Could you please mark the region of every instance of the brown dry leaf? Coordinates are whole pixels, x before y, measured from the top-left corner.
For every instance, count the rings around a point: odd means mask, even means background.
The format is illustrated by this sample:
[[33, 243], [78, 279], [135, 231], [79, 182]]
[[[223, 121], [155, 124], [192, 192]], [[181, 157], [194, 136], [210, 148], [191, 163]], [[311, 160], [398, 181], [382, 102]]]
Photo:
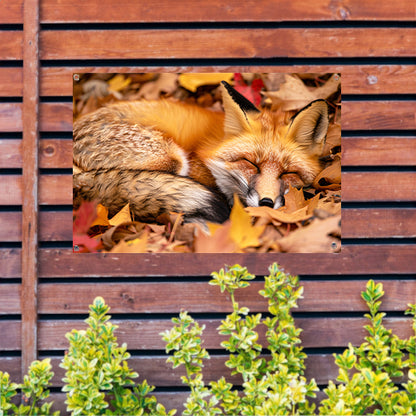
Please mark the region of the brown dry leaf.
[[293, 74], [293, 75], [285, 74], [285, 83], [281, 85], [279, 91], [269, 91], [264, 93], [270, 100], [266, 100], [274, 105], [280, 105], [283, 111], [299, 110], [311, 102], [317, 99], [325, 99], [337, 91], [340, 83], [340, 78], [338, 74], [333, 74], [323, 86], [311, 89], [308, 88], [297, 75]]
[[313, 188], [320, 190], [325, 190], [327, 189], [336, 190], [340, 189], [341, 185], [341, 160], [340, 156], [336, 156], [335, 160], [316, 177], [313, 184]]
[[233, 73], [181, 73], [178, 80], [180, 85], [184, 88], [192, 92], [196, 92], [198, 87], [206, 85], [216, 85], [224, 80], [227, 82], [231, 83], [234, 75]]
[[340, 146], [341, 146], [341, 128], [340, 124], [336, 123], [331, 123], [329, 126], [322, 155], [325, 156], [332, 154], [332, 149], [336, 148]]
[[136, 99], [143, 98], [149, 100], [154, 100], [159, 99], [161, 94], [164, 93], [168, 95], [172, 94], [177, 88], [177, 84], [178, 74], [172, 73], [163, 73], [154, 81], [148, 82], [143, 85], [140, 89], [137, 95]]
[[289, 191], [284, 195], [285, 202], [284, 209], [285, 207], [285, 212], [290, 213], [298, 210], [301, 208], [305, 207], [307, 204], [304, 197], [303, 191], [302, 189], [298, 189], [291, 186], [289, 186]]
[[309, 225], [298, 229], [289, 234], [287, 237], [280, 239], [278, 243], [282, 252], [313, 253], [317, 253], [321, 252], [330, 253], [338, 252], [340, 249], [340, 240], [332, 235], [340, 235], [340, 227], [341, 215], [336, 215], [323, 220], [316, 219]]
[[110, 225], [115, 226], [119, 225], [123, 223], [127, 223], [132, 221], [130, 214], [130, 212], [129, 203], [127, 203], [120, 211], [109, 220]]
[[308, 208], [306, 205], [305, 207], [289, 213], [285, 211], [285, 207], [282, 207], [276, 210], [268, 207], [247, 207], [246, 210], [251, 216], [256, 217], [269, 217], [270, 219], [279, 223], [297, 223], [308, 219], [312, 216], [308, 212]]
[[118, 244], [111, 249], [110, 253], [147, 253], [148, 238], [148, 234], [146, 231], [142, 237], [127, 241], [124, 240], [119, 242]]

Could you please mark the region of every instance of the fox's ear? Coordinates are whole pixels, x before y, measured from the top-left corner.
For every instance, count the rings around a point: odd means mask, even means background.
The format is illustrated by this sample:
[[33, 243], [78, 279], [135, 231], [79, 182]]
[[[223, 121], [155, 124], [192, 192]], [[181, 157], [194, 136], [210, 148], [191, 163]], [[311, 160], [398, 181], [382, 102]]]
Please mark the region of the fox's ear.
[[301, 110], [293, 117], [288, 130], [288, 134], [296, 141], [301, 144], [310, 148], [312, 152], [317, 154], [321, 152], [324, 144], [329, 125], [328, 112], [328, 105], [325, 100], [320, 99], [312, 102]]
[[250, 125], [250, 117], [254, 114], [259, 113], [259, 110], [251, 102], [238, 92], [225, 81], [222, 81], [222, 91], [223, 103], [225, 114], [224, 129], [226, 133], [233, 134], [238, 134], [246, 130]]

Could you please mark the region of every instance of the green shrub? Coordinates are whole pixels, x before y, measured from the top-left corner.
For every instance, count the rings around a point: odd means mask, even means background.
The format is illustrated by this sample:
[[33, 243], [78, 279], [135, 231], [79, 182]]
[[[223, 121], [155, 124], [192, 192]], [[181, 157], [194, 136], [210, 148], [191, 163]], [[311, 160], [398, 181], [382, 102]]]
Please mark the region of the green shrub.
[[[211, 283], [230, 295], [232, 310], [218, 328], [219, 333], [227, 337], [221, 344], [229, 354], [226, 364], [232, 375], [240, 374], [243, 387], [235, 387], [223, 377], [206, 385], [203, 379], [204, 360], [209, 359], [209, 354], [202, 346], [203, 328], [186, 311], [171, 320], [175, 326], [161, 334], [166, 343], [166, 351], [173, 354], [167, 359], [175, 368], [184, 365], [187, 374], [181, 379], [191, 390], [185, 405], [184, 415], [300, 415], [311, 414], [332, 415], [372, 414], [379, 415], [416, 415], [416, 373], [415, 364], [416, 336], [402, 340], [383, 326], [384, 313], [379, 312], [383, 290], [382, 285], [370, 280], [361, 296], [369, 307], [367, 331], [368, 335], [359, 347], [350, 346], [341, 354], [334, 354], [339, 373], [336, 383], [331, 381], [323, 391], [326, 396], [317, 409], [310, 399], [316, 397], [318, 387], [313, 379], [308, 381], [304, 376], [306, 354], [302, 350], [299, 337], [301, 329], [296, 328], [291, 312], [303, 292], [297, 277], [286, 274], [274, 263], [260, 293], [268, 302], [268, 317], [263, 318], [261, 314], [251, 314], [248, 308], [239, 305], [235, 298], [235, 291], [249, 286], [249, 281], [255, 278], [246, 268], [236, 265], [212, 274]], [[109, 308], [101, 297], [97, 297], [91, 305], [86, 330], [74, 330], [67, 334], [70, 346], [60, 366], [66, 370], [63, 391], [67, 392], [67, 409], [74, 415], [174, 415], [176, 410], [168, 411], [150, 394], [154, 388], [145, 381], [138, 385], [133, 380], [139, 376], [129, 368], [127, 361], [130, 357], [125, 344], [119, 347], [114, 332], [117, 327], [110, 322]], [[0, 415], [60, 415], [51, 411], [52, 402], [44, 402], [49, 396], [48, 387], [53, 376], [50, 359], [33, 362], [22, 384], [11, 383], [7, 373], [0, 372]], [[259, 344], [258, 330], [263, 324], [266, 328], [266, 346]], [[24, 404], [17, 406], [11, 400], [21, 390]], [[416, 334], [416, 305], [410, 305], [409, 314], [413, 315], [413, 328]], [[397, 378], [405, 378], [406, 382], [399, 384]]]
[[[29, 368], [28, 374], [24, 376], [24, 380], [22, 384], [11, 383], [9, 380], [9, 374], [0, 371], [0, 416], [9, 414], [22, 415], [57, 416], [60, 412], [55, 412], [51, 413], [51, 407], [54, 402], [45, 402], [39, 407], [37, 402], [43, 401], [49, 397], [49, 392], [48, 388], [50, 380], [54, 374], [51, 370], [50, 358], [42, 361], [34, 361]], [[11, 398], [16, 395], [19, 388], [22, 392], [23, 400], [26, 404], [22, 404], [17, 406], [11, 402]]]
[[[67, 408], [74, 416], [86, 414], [93, 415], [167, 415], [165, 408], [152, 396], [147, 395], [155, 388], [148, 385], [146, 381], [136, 386], [133, 380], [139, 376], [128, 367], [127, 361], [130, 355], [127, 351], [127, 345], [118, 346], [114, 332], [117, 326], [109, 322], [110, 317], [108, 314], [109, 308], [101, 297], [97, 297], [90, 307], [90, 313], [86, 321], [89, 327], [85, 330], [74, 330], [66, 335], [70, 345], [69, 350], [62, 362], [61, 367], [66, 369], [63, 391], [67, 392]], [[170, 416], [175, 412], [169, 412]]]
[[[237, 265], [213, 274], [210, 284], [219, 286], [222, 293], [227, 290], [231, 299], [233, 310], [218, 328], [219, 333], [229, 338], [221, 344], [230, 354], [226, 366], [231, 369], [231, 375], [240, 374], [243, 380], [242, 392], [222, 377], [219, 381], [209, 383], [209, 387], [205, 385], [202, 375], [203, 359], [209, 359], [209, 354], [202, 347], [201, 337], [203, 330], [186, 312], [181, 313], [179, 319], [173, 319], [174, 328], [161, 334], [166, 343], [166, 353], [173, 351], [173, 355], [167, 360], [177, 367], [184, 364], [187, 374], [182, 381], [192, 389], [185, 406], [184, 415], [287, 415], [315, 414], [315, 405], [307, 400], [319, 390], [314, 380], [307, 381], [303, 376], [305, 354], [301, 349], [299, 335], [301, 330], [295, 327], [290, 311], [297, 306], [297, 301], [302, 295], [303, 288], [298, 286], [298, 278], [286, 274], [275, 263], [269, 269], [270, 275], [265, 278], [265, 287], [259, 293], [268, 300], [268, 310], [271, 316], [263, 320], [261, 314], [251, 315], [247, 307], [240, 307], [235, 300], [234, 292], [249, 285], [254, 276], [248, 273], [246, 268]], [[339, 368], [338, 385], [331, 381], [324, 391], [327, 397], [319, 404], [319, 415], [353, 415], [365, 414], [388, 415], [416, 415], [416, 405], [415, 336], [403, 341], [384, 327], [382, 321], [385, 314], [379, 312], [380, 300], [384, 293], [382, 285], [370, 280], [362, 295], [371, 313], [365, 315], [371, 322], [365, 327], [369, 335], [360, 347], [349, 346], [343, 354], [335, 354], [335, 363]], [[265, 324], [267, 345], [263, 346], [258, 343], [257, 327]], [[401, 383], [401, 390], [395, 385], [394, 379], [402, 376], [407, 368], [408, 383]], [[266, 347], [271, 357], [267, 360], [260, 355]], [[415, 317], [416, 307], [411, 304], [408, 312]], [[414, 317], [413, 326], [416, 332], [416, 321]]]

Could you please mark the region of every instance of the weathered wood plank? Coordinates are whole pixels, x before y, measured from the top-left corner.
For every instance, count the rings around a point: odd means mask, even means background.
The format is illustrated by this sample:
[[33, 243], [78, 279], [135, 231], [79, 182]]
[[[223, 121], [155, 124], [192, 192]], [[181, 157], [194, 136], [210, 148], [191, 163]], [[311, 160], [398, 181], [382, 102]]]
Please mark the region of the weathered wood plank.
[[[413, 185], [416, 180], [416, 172], [342, 172], [343, 201], [347, 202], [358, 201], [416, 201], [416, 190]], [[40, 195], [39, 202], [43, 205], [72, 205], [72, 175], [54, 175], [42, 175], [40, 179]], [[8, 175], [3, 177], [0, 186], [0, 205], [17, 205], [21, 204], [22, 198], [22, 187], [21, 176], [17, 175]]]
[[23, 0], [14, 0], [12, 1], [4, 1], [0, 2], [0, 24], [8, 24], [23, 23]]
[[153, 29], [133, 30], [67, 30], [45, 31], [41, 33], [41, 44], [40, 57], [45, 60], [66, 59], [158, 59], [162, 56], [166, 59], [228, 58], [321, 57], [324, 50], [327, 57], [365, 57], [374, 56], [409, 57], [414, 55], [414, 49], [416, 30], [409, 28], [379, 28], [315, 29], [178, 29], [173, 31], [168, 29], [158, 30]]
[[342, 166], [414, 166], [416, 158], [416, 137], [342, 137]]
[[[23, 58], [23, 31], [13, 30], [9, 31], [5, 30], [0, 30], [1, 47], [0, 48], [0, 60], [9, 60], [7, 61], [22, 60]], [[5, 2], [1, 2], [2, 5]]]
[[[416, 159], [416, 137], [344, 137], [342, 140], [342, 166], [413, 166]], [[40, 139], [39, 160], [39, 164], [40, 168], [72, 168], [72, 139]], [[17, 139], [0, 139], [0, 168], [22, 168], [22, 161], [21, 140]]]
[[[200, 67], [120, 67], [46, 67], [41, 69], [41, 80], [40, 88], [42, 96], [72, 96], [73, 90], [72, 73], [95, 73], [99, 72], [116, 73], [163, 72], [253, 72], [308, 73], [318, 73], [337, 72], [342, 74], [342, 94], [407, 94], [416, 93], [416, 83], [413, 82], [416, 75], [416, 66], [412, 65], [362, 65], [358, 66], [344, 65], [327, 66], [317, 65], [309, 65], [305, 66], [256, 66], [238, 67], [232, 66]], [[6, 75], [9, 68], [3, 68]], [[18, 91], [11, 95], [19, 95]], [[19, 69], [13, 69], [16, 73]]]
[[39, 126], [38, 116], [39, 110], [39, 12], [40, 0], [25, 0], [23, 18], [24, 23], [23, 64], [23, 127], [22, 150], [22, 164], [23, 168], [22, 179], [22, 282], [21, 293], [22, 315], [22, 375], [26, 374], [26, 370], [37, 357], [37, 284], [38, 262], [38, 204], [39, 167], [38, 158]]
[[0, 284], [0, 315], [21, 314], [21, 298], [20, 300], [21, 292], [21, 284]]
[[[7, 334], [7, 336], [0, 336], [0, 351], [17, 351], [21, 350], [21, 344], [22, 340], [21, 333], [21, 321], [15, 320], [0, 320], [0, 334]], [[20, 372], [21, 368], [15, 370]]]
[[[0, 68], [0, 97], [7, 97], [14, 96], [19, 97], [23, 95], [23, 69], [19, 67], [17, 68], [3, 67], [5, 68]], [[0, 2], [0, 9], [2, 4], [5, 4], [5, 2]], [[1, 17], [1, 10], [0, 15]], [[10, 2], [7, 3], [10, 4]]]
[[22, 119], [22, 103], [0, 103], [0, 124], [2, 132], [21, 132], [23, 124]]
[[[39, 158], [39, 168], [72, 168], [72, 139], [40, 139]], [[22, 168], [22, 141], [19, 139], [0, 139], [0, 168]]]
[[[342, 104], [342, 128], [344, 131], [349, 130], [382, 130], [386, 129], [397, 130], [411, 130], [415, 128], [415, 116], [414, 109], [415, 103], [411, 101], [347, 101]], [[73, 116], [71, 103], [42, 103], [40, 107], [40, 127], [41, 131], [72, 131], [72, 122]], [[3, 127], [3, 131], [18, 132], [22, 131], [21, 110], [22, 104], [18, 103], [0, 103], [0, 122]]]
[[[374, 130], [385, 129], [410, 130], [415, 128], [415, 102], [409, 101], [346, 101], [342, 103], [342, 127], [343, 131], [350, 130], [366, 130], [370, 129]], [[72, 103], [43, 103], [41, 106], [40, 122], [42, 131], [72, 131]]]
[[[342, 103], [342, 120], [341, 124], [343, 130], [369, 130], [376, 129], [398, 130], [415, 129], [416, 125], [415, 112], [415, 102], [407, 101], [376, 101], [372, 102], [352, 101]], [[400, 108], [400, 114], [395, 113], [397, 108]]]
[[[348, 209], [344, 208], [342, 211], [342, 238], [409, 238], [416, 237], [416, 209], [408, 208], [386, 209], [388, 208], [372, 209]], [[39, 237], [40, 241], [72, 241], [72, 212], [49, 211], [47, 212], [40, 212], [39, 219], [40, 224], [39, 229]], [[21, 241], [21, 212], [0, 212], [0, 241], [9, 242], [16, 242]]]
[[343, 238], [396, 238], [405, 237], [409, 238], [416, 237], [416, 209], [408, 208], [402, 209], [342, 209], [342, 232], [341, 234]]
[[342, 173], [342, 197], [343, 201], [416, 201], [416, 189], [414, 185], [416, 182], [416, 172], [383, 172], [346, 172]]
[[[345, 246], [339, 254], [305, 254], [301, 255], [288, 253], [271, 255], [265, 254], [193, 254], [186, 255], [156, 254], [143, 255], [127, 254], [120, 255], [110, 254], [74, 254], [71, 249], [40, 249], [40, 277], [51, 277], [55, 278], [66, 277], [92, 278], [107, 277], [192, 276], [209, 276], [212, 271], [218, 270], [226, 265], [238, 263], [247, 266], [250, 272], [260, 275], [268, 274], [268, 268], [271, 263], [277, 262], [292, 274], [308, 275], [379, 274], [410, 274], [416, 271], [416, 259], [414, 255], [414, 245], [371, 245]], [[0, 249], [0, 269], [2, 273], [1, 278], [11, 278], [20, 277], [21, 273], [20, 259], [21, 249]]]
[[[111, 307], [112, 313], [174, 313], [181, 309], [191, 312], [232, 312], [232, 306], [228, 296], [221, 296], [218, 288], [210, 285], [206, 282], [179, 283], [83, 283], [81, 292], [79, 284], [71, 283], [58, 285], [54, 284], [43, 284], [39, 286], [39, 313], [46, 314], [60, 313], [64, 312], [69, 314], [80, 313], [85, 313], [96, 296], [101, 295]], [[366, 281], [346, 281], [341, 283], [337, 281], [304, 281], [304, 299], [299, 300], [299, 312], [339, 311], [354, 312], [366, 310], [365, 302], [361, 299], [360, 291], [365, 290]], [[386, 293], [383, 299], [383, 310], [404, 310], [416, 297], [416, 281], [401, 280], [385, 281], [384, 288]], [[236, 299], [253, 311], [267, 311], [267, 301], [257, 293], [264, 287], [263, 282], [253, 282], [249, 288], [236, 293]]]
[[124, 0], [122, 4], [115, 5], [112, 0], [105, 0], [101, 1], [93, 0], [85, 1], [75, 8], [70, 0], [60, 0], [58, 4], [52, 0], [44, 0], [41, 4], [41, 23], [74, 22], [92, 22], [96, 23], [119, 22], [203, 22], [207, 21], [220, 22], [238, 22], [253, 21], [268, 22], [297, 20], [301, 21], [320, 20], [411, 20], [414, 16], [414, 11], [411, 0], [402, 0], [398, 5], [386, 2], [378, 3], [374, 0], [367, 1], [364, 5], [358, 0], [347, 0], [340, 3], [329, 3], [324, 0], [315, 1], [313, 8], [307, 0], [298, 0], [289, 2], [282, 0], [275, 0], [271, 2], [266, 0], [249, 0], [243, 4], [237, 0], [229, 0], [225, 1], [215, 0], [210, 2], [186, 0], [176, 1], [174, 8], [169, 0], [160, 0], [153, 2], [151, 7], [145, 3], [129, 0]]
[[[367, 318], [355, 317], [356, 318], [347, 317], [343, 318], [295, 318], [295, 325], [303, 330], [300, 337], [304, 348], [339, 347], [346, 347], [350, 341], [354, 345], [360, 345], [368, 334], [364, 327], [368, 322]], [[129, 350], [141, 351], [146, 350], [164, 350], [166, 345], [159, 334], [173, 326], [170, 320], [120, 320], [115, 319], [111, 321], [118, 326], [115, 333], [118, 339], [119, 344], [127, 343]], [[39, 322], [39, 349], [47, 351], [64, 350], [68, 349], [69, 344], [64, 335], [74, 329], [86, 329], [86, 324], [81, 321], [70, 320], [55, 321], [51, 320]], [[221, 324], [221, 320], [197, 319], [198, 323], [205, 326], [203, 337], [204, 341], [204, 347], [208, 349], [223, 349], [220, 344], [226, 337], [218, 334], [217, 328]], [[401, 318], [384, 318], [383, 322], [386, 327], [402, 338], [412, 336], [411, 317]], [[266, 345], [265, 333], [266, 329], [263, 325], [258, 328], [260, 344]], [[173, 315], [177, 316], [180, 312], [176, 311]]]

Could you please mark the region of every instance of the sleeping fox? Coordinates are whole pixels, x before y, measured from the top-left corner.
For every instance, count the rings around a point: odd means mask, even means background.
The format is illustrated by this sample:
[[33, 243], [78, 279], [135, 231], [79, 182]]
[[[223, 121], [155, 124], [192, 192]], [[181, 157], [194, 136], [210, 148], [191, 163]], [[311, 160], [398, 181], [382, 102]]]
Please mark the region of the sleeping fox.
[[328, 127], [328, 106], [324, 100], [313, 101], [285, 123], [285, 114], [272, 112], [266, 109], [261, 111], [223, 80], [221, 84], [224, 112], [215, 112], [193, 105], [168, 100], [120, 102], [100, 109], [84, 116], [74, 123], [73, 139], [74, 177], [74, 204], [78, 205], [81, 200], [96, 200], [108, 208], [110, 216], [117, 212], [128, 202], [136, 220], [153, 221], [163, 212], [181, 212], [187, 221], [207, 221], [221, 223], [228, 218], [235, 193], [246, 206], [266, 206], [277, 208], [284, 204], [284, 196], [290, 185], [298, 188], [311, 184], [321, 169], [320, 159]]

